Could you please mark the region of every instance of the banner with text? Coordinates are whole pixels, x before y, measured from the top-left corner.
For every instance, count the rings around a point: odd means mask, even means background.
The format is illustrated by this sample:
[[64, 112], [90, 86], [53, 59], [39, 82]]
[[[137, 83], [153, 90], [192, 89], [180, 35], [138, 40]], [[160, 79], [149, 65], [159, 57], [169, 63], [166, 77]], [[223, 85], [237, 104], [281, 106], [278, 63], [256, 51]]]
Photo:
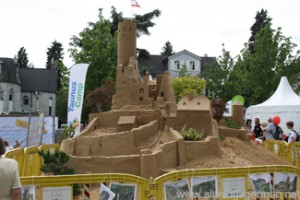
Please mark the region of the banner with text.
[[[0, 135], [3, 139], [8, 141], [10, 146], [15, 147], [19, 146], [23, 147], [27, 147], [27, 141], [28, 139], [28, 146], [39, 146], [41, 138], [43, 144], [54, 144], [54, 131], [57, 129], [58, 119], [56, 116], [53, 120], [53, 117], [43, 117], [43, 118], [36, 116], [32, 116], [29, 121], [29, 117], [0, 117]], [[43, 123], [42, 129], [40, 133], [38, 132], [39, 123]], [[28, 135], [28, 128], [30, 129]], [[30, 120], [30, 126], [28, 125]]]
[[75, 135], [79, 133], [80, 132], [81, 116], [83, 102], [84, 94], [84, 89], [87, 70], [89, 65], [87, 64], [76, 64], [71, 67], [70, 72], [69, 86], [68, 101], [68, 114], [67, 118], [68, 122], [68, 126], [71, 124], [76, 127], [75, 131]]

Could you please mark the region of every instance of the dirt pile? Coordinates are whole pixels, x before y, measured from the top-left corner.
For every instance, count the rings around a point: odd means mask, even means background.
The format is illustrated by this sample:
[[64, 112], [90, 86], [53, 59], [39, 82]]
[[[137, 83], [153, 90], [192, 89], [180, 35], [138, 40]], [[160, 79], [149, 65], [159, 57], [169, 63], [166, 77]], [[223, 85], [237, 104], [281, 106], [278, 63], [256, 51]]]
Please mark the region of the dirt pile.
[[230, 167], [241, 167], [245, 166], [268, 165], [290, 165], [289, 163], [265, 148], [262, 145], [256, 144], [250, 141], [245, 141], [232, 137], [226, 137], [225, 141], [220, 141], [220, 152], [221, 150], [220, 156], [216, 157], [202, 157], [201, 159], [193, 161], [189, 163], [184, 167], [189, 168], [209, 168]]

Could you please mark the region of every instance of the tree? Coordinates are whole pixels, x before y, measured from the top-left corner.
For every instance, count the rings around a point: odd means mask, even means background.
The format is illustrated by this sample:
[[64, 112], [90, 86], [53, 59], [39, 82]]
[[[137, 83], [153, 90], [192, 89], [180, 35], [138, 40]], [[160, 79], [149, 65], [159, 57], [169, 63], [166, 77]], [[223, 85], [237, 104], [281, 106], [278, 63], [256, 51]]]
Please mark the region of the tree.
[[255, 54], [251, 54], [248, 50], [246, 45], [238, 59], [238, 60], [233, 70], [236, 80], [240, 85], [240, 94], [245, 97], [247, 105], [256, 104], [263, 102], [271, 96], [275, 90], [279, 82], [281, 76], [295, 74], [299, 68], [298, 55], [293, 55], [295, 44], [291, 43], [290, 38], [285, 37], [282, 33], [280, 27], [276, 30], [271, 28], [271, 23], [270, 23], [257, 33], [253, 44], [254, 46]]
[[184, 96], [188, 95], [193, 96], [198, 96], [202, 94], [205, 87], [205, 80], [202, 79], [194, 76], [183, 76], [185, 77], [181, 77], [173, 78], [173, 86], [174, 92], [176, 99], [177, 102]]
[[255, 22], [251, 27], [251, 37], [249, 39], [248, 45], [248, 49], [251, 54], [255, 54], [254, 43], [255, 37], [258, 32], [262, 29], [269, 23], [270, 23], [272, 19], [269, 17], [268, 16], [268, 11], [263, 9], [261, 9], [261, 11], [256, 14], [255, 18]]
[[68, 99], [68, 88], [61, 88], [61, 89], [57, 91], [56, 100], [56, 115], [57, 115], [59, 120], [59, 124], [66, 123], [67, 121]]
[[150, 53], [147, 50], [143, 49], [141, 49], [137, 48], [137, 52], [138, 56], [137, 58], [139, 65], [139, 71], [141, 75], [143, 75], [147, 72], [145, 71], [150, 71], [151, 69], [151, 65], [150, 67], [147, 63], [147, 59], [148, 61], [150, 57]]
[[206, 80], [206, 89], [210, 91], [210, 97], [214, 99], [215, 98], [229, 99], [233, 97], [231, 97], [227, 95], [229, 90], [232, 90], [227, 88], [228, 86], [228, 81], [229, 75], [231, 72], [234, 66], [234, 61], [232, 57], [230, 56], [230, 52], [226, 50], [224, 45], [223, 43], [222, 54], [222, 55], [217, 58], [213, 63], [205, 67], [206, 70], [201, 74], [199, 75]]
[[18, 52], [17, 54], [14, 58], [15, 62], [16, 61], [20, 68], [29, 68], [28, 62], [29, 64], [28, 55], [25, 48], [23, 47], [21, 47]]
[[[150, 35], [149, 27], [150, 28], [152, 27], [156, 24], [153, 22], [152, 21], [154, 17], [158, 17], [161, 15], [161, 11], [157, 9], [154, 10], [154, 11], [147, 13], [143, 15], [135, 15], [133, 19], [132, 19], [137, 25], [137, 37], [141, 36], [142, 35]], [[111, 27], [111, 33], [113, 36], [116, 32], [118, 28], [118, 23], [124, 21], [123, 14], [122, 12], [118, 13], [115, 8], [115, 7], [112, 6], [111, 11], [111, 16], [112, 20]]]
[[107, 81], [107, 83], [96, 89], [91, 91], [87, 94], [86, 99], [87, 105], [91, 107], [92, 108], [92, 112], [100, 112], [110, 110], [112, 105], [112, 99], [113, 95], [115, 92], [115, 86], [114, 82], [110, 81]]
[[63, 49], [62, 44], [54, 40], [51, 45], [47, 50], [46, 54], [47, 54], [46, 68], [49, 69], [56, 69], [58, 73], [57, 86], [58, 90], [59, 89], [64, 86], [62, 86], [62, 80], [68, 71], [67, 67], [64, 66], [63, 61]]
[[49, 69], [53, 68], [54, 64], [55, 66], [55, 61], [63, 62], [63, 48], [61, 43], [54, 40], [49, 48], [47, 48], [47, 52], [46, 53], [47, 55], [46, 68]]
[[173, 50], [173, 46], [168, 40], [162, 48], [162, 50], [161, 55], [169, 57], [170, 56], [174, 54], [175, 52]]
[[[115, 75], [117, 62], [117, 37], [110, 34], [111, 23], [103, 17], [102, 13], [102, 9], [99, 9], [99, 19], [96, 23], [92, 23], [80, 33], [80, 37], [76, 37], [71, 38], [70, 47], [71, 57], [78, 63], [89, 63], [89, 68], [87, 73], [86, 84], [86, 90], [90, 91], [104, 84], [107, 80], [111, 80], [115, 79]], [[80, 41], [80, 47], [78, 47], [78, 38]]]

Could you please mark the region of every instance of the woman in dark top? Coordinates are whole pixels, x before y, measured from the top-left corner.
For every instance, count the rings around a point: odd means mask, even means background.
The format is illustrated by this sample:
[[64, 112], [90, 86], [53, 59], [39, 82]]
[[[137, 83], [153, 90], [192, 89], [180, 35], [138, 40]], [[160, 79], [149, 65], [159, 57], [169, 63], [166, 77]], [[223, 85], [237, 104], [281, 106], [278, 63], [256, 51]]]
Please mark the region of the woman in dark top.
[[255, 138], [261, 137], [263, 135], [260, 122], [259, 118], [255, 118], [255, 125], [253, 129], [253, 131]]

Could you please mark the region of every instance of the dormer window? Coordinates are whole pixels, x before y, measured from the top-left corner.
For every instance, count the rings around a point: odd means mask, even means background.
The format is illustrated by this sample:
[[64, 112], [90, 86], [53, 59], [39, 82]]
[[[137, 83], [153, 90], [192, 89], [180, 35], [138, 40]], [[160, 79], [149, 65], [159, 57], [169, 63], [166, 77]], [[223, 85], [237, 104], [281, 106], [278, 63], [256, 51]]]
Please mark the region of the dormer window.
[[190, 70], [195, 70], [195, 62], [194, 61], [190, 61]]
[[178, 71], [180, 68], [180, 63], [177, 59], [174, 63], [175, 63], [175, 67]]

